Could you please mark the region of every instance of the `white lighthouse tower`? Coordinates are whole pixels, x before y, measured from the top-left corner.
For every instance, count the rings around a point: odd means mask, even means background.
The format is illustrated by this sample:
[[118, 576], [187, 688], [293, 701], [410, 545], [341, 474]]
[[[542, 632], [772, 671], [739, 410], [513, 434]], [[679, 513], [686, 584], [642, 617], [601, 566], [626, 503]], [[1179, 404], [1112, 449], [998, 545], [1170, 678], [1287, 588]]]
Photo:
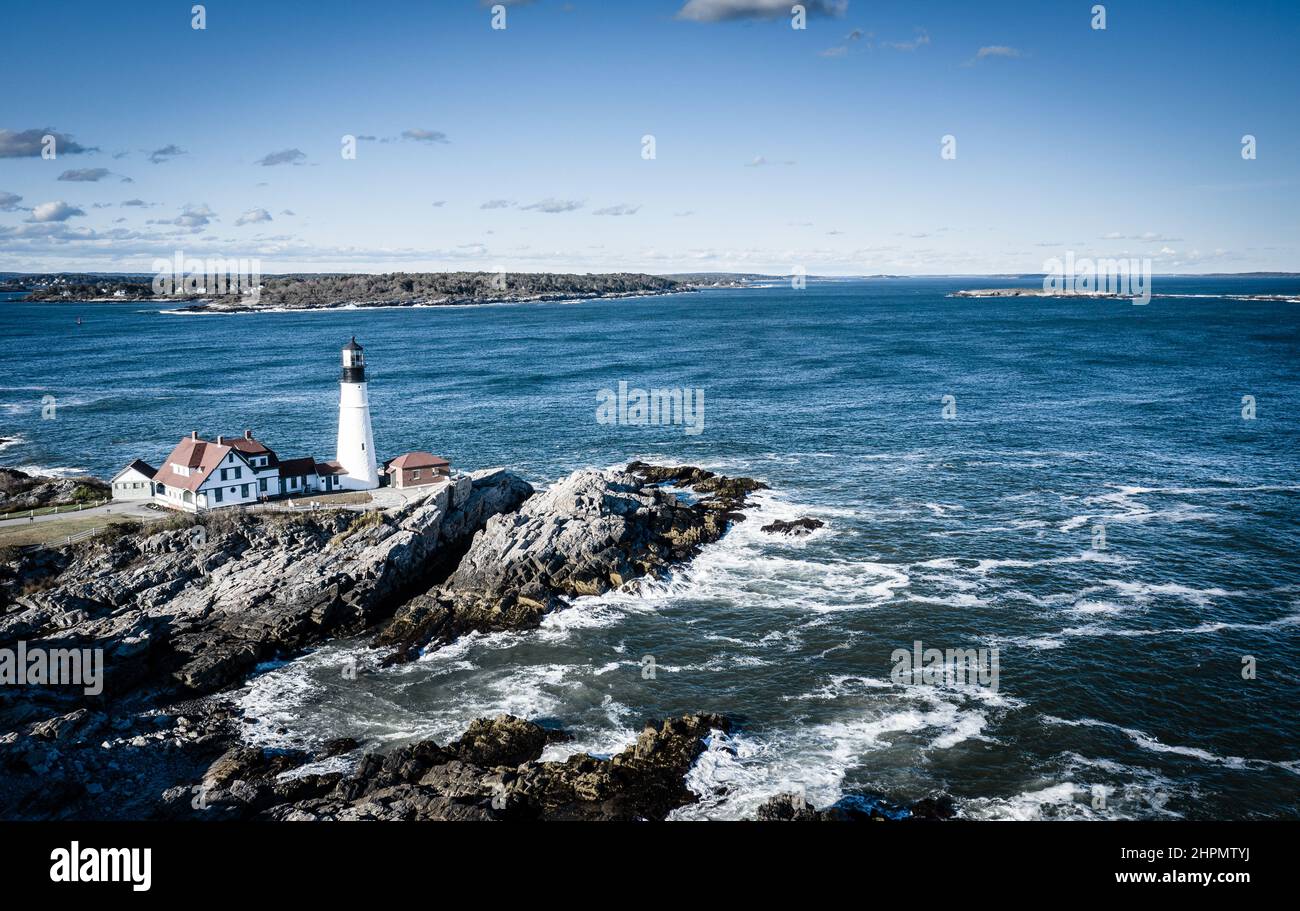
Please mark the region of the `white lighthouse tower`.
[[342, 366], [336, 460], [345, 472], [340, 482], [344, 489], [361, 490], [375, 489], [379, 486], [377, 464], [373, 441], [363, 349], [354, 338], [342, 348]]

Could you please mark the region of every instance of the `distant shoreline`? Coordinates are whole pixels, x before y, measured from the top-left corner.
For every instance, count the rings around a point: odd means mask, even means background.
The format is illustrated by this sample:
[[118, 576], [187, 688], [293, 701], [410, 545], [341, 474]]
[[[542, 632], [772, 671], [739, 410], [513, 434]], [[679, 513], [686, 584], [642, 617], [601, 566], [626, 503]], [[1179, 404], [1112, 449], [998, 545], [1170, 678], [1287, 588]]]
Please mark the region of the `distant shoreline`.
[[264, 311], [354, 309], [377, 307], [468, 306], [495, 303], [553, 302], [629, 298], [693, 291], [701, 287], [744, 286], [745, 282], [706, 274], [689, 280], [638, 273], [573, 274], [485, 272], [391, 273], [376, 275], [359, 273], [263, 275], [256, 269], [240, 273], [214, 260], [210, 271], [179, 274], [106, 276], [91, 273], [20, 276], [0, 280], [0, 290], [24, 294], [23, 301], [79, 304], [118, 303], [169, 305], [168, 312], [243, 313]]
[[[239, 302], [208, 299], [164, 311], [168, 313], [190, 315], [233, 315], [254, 313], [319, 312], [342, 310], [418, 309], [446, 307], [464, 307], [540, 303], [575, 303], [590, 300], [644, 298], [694, 292], [701, 289], [693, 287], [682, 287], [669, 290], [628, 292], [552, 294], [493, 298], [447, 298], [435, 300], [402, 300], [342, 301], [335, 303], [303, 305], [264, 305], [246, 302], [243, 298]], [[142, 302], [159, 303], [157, 298]]]

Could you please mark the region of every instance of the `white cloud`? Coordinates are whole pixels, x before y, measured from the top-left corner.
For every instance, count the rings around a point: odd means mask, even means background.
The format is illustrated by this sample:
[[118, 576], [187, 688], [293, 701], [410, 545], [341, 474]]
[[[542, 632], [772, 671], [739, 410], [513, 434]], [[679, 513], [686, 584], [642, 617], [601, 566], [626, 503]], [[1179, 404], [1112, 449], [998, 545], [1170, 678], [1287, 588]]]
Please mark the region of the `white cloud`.
[[255, 208], [245, 212], [236, 219], [235, 226], [242, 226], [248, 224], [255, 224], [273, 221], [272, 217], [266, 209], [262, 208]]
[[197, 231], [197, 230], [207, 226], [217, 215], [205, 204], [196, 206], [191, 204], [183, 207], [181, 215], [174, 219], [149, 220], [148, 224], [172, 225]]
[[28, 221], [41, 223], [56, 222], [63, 222], [72, 217], [86, 215], [83, 210], [64, 201], [52, 201], [37, 205]]
[[583, 203], [575, 200], [566, 200], [551, 198], [547, 198], [521, 208], [525, 210], [537, 211], [552, 214], [570, 212], [582, 208]]
[[975, 60], [981, 60], [992, 57], [1015, 58], [1022, 56], [1021, 51], [1015, 48], [1007, 46], [983, 46], [977, 52]]
[[44, 136], [54, 137], [54, 150], [57, 155], [86, 153], [99, 150], [93, 147], [84, 147], [73, 140], [70, 135], [58, 132], [50, 128], [36, 128], [20, 131], [0, 129], [0, 158], [40, 157], [45, 147]]
[[433, 131], [417, 128], [405, 130], [401, 135], [403, 139], [431, 143], [440, 143], [447, 144], [449, 141], [445, 133], [438, 131]]
[[168, 145], [148, 153], [148, 160], [156, 165], [167, 161], [175, 157], [186, 154], [185, 150], [181, 149], [172, 143]]
[[600, 216], [614, 216], [633, 215], [637, 213], [641, 207], [640, 205], [620, 204], [616, 204], [596, 210], [592, 214]]
[[273, 166], [283, 164], [299, 164], [308, 156], [300, 150], [296, 148], [292, 148], [268, 154], [254, 163], [263, 166]]
[[90, 168], [66, 170], [56, 179], [60, 181], [75, 182], [96, 182], [107, 176], [111, 173], [107, 168]]

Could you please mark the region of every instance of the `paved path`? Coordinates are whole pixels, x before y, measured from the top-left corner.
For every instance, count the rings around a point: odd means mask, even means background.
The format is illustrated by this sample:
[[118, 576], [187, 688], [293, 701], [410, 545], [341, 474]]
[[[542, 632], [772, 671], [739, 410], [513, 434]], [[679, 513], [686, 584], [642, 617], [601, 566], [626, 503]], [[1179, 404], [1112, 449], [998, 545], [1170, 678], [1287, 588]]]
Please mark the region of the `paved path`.
[[69, 509], [55, 513], [46, 513], [30, 516], [21, 513], [15, 518], [6, 518], [0, 521], [0, 527], [11, 527], [21, 525], [29, 525], [78, 517], [110, 516], [124, 516], [144, 520], [159, 518], [166, 514], [145, 507], [142, 502], [112, 502], [98, 506], [79, 510]]

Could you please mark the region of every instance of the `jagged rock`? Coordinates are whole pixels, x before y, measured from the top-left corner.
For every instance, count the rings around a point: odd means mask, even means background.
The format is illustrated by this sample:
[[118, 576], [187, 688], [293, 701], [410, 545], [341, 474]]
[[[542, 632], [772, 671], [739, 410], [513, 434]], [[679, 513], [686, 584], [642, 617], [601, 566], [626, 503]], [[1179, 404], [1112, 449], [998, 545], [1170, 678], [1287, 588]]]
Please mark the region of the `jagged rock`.
[[49, 719], [31, 726], [30, 737], [57, 740], [68, 737], [75, 731], [80, 730], [84, 732], [98, 728], [104, 720], [102, 715], [93, 715], [86, 709], [82, 708], [61, 716]]
[[547, 732], [538, 726], [508, 715], [501, 715], [493, 719], [479, 719], [473, 722], [462, 737], [448, 748], [465, 762], [485, 768], [500, 766], [516, 766], [539, 758], [548, 741]]
[[791, 521], [777, 520], [761, 528], [763, 532], [785, 534], [795, 536], [801, 536], [809, 534], [814, 530], [824, 526], [824, 522], [815, 518], [804, 517]]
[[864, 794], [848, 795], [830, 807], [818, 809], [808, 803], [799, 795], [786, 793], [774, 796], [761, 805], [755, 813], [758, 821], [779, 822], [787, 821], [800, 822], [830, 821], [835, 822], [875, 822], [897, 820], [942, 820], [957, 815], [954, 800], [948, 795], [928, 797], [907, 805], [901, 805], [877, 796]]
[[756, 819], [760, 821], [797, 821], [802, 822], [823, 820], [826, 816], [805, 802], [801, 795], [786, 793], [770, 798], [756, 810]]
[[[699, 713], [648, 725], [632, 746], [608, 760], [579, 754], [563, 762], [536, 762], [547, 733], [539, 725], [509, 716], [477, 720], [459, 741], [445, 749], [428, 740], [383, 756], [368, 755], [351, 777], [340, 780], [329, 795], [261, 808], [261, 815], [277, 820], [368, 819], [401, 820], [512, 819], [659, 820], [697, 798], [684, 784], [684, 777], [705, 747], [704, 739], [714, 730], [729, 730], [729, 722], [722, 716]], [[496, 772], [465, 759], [468, 743], [475, 750], [492, 743], [484, 755], [487, 761], [498, 765]], [[517, 744], [507, 757], [495, 746], [505, 741]], [[249, 801], [265, 800], [263, 791], [249, 791], [242, 796]], [[532, 756], [511, 769], [512, 760], [525, 755]]]
[[620, 820], [662, 820], [673, 810], [697, 801], [696, 795], [685, 786], [684, 778], [697, 757], [706, 749], [705, 740], [714, 730], [729, 732], [731, 723], [722, 715], [696, 714], [667, 720], [660, 726], [649, 723], [633, 745], [606, 761], [582, 754], [561, 762], [539, 763], [525, 770], [511, 787], [538, 807], [543, 819]]
[[954, 817], [957, 812], [955, 802], [950, 795], [943, 794], [933, 797], [927, 797], [913, 803], [909, 806], [910, 814], [909, 819], [924, 820], [942, 820]]
[[204, 777], [204, 784], [216, 788], [226, 788], [236, 781], [248, 782], [273, 778], [281, 773], [303, 764], [307, 758], [306, 754], [292, 753], [275, 753], [262, 749], [250, 747], [235, 747], [223, 755], [210, 766]]
[[[739, 516], [747, 494], [766, 485], [750, 479], [728, 479], [689, 466], [667, 469], [633, 463], [627, 472], [580, 470], [525, 502], [518, 512], [496, 516], [476, 538], [458, 567], [443, 586], [404, 605], [377, 638], [376, 645], [399, 647], [389, 661], [410, 660], [423, 645], [447, 643], [466, 633], [535, 628], [548, 612], [566, 606], [568, 598], [603, 593], [645, 576], [662, 576], [675, 565], [693, 557], [703, 545], [718, 540]], [[691, 505], [658, 485], [666, 480], [707, 490], [711, 495]]]
[[318, 754], [318, 758], [327, 758], [345, 754], [359, 748], [360, 742], [350, 737], [341, 737], [326, 741]]

